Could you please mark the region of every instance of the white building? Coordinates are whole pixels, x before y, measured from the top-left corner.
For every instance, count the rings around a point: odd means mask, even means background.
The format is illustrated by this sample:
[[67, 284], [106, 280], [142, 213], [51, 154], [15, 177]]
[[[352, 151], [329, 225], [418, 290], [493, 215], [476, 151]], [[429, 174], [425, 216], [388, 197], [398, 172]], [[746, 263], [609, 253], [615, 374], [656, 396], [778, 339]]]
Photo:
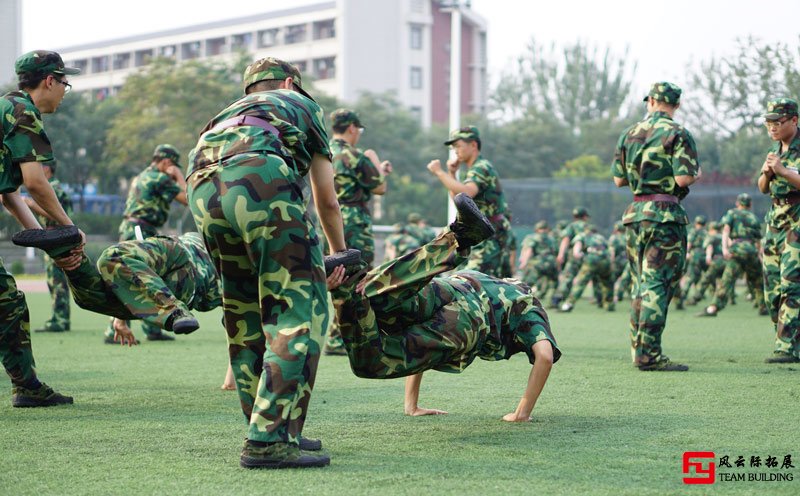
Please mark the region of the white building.
[[[101, 96], [115, 93], [129, 74], [148, 64], [152, 58], [159, 56], [183, 60], [229, 57], [242, 49], [255, 57], [273, 56], [295, 63], [304, 76], [311, 76], [317, 89], [347, 102], [354, 101], [363, 91], [376, 92], [395, 91], [400, 101], [419, 117], [421, 123], [426, 126], [433, 122], [447, 123], [449, 113], [449, 75], [450, 15], [436, 0], [337, 0], [273, 12], [60, 49], [66, 64], [81, 68], [82, 75], [70, 77], [75, 90], [92, 91]], [[462, 113], [483, 113], [486, 102], [486, 21], [467, 8], [462, 10]]]
[[21, 0], [0, 0], [0, 85], [16, 82], [16, 76], [14, 70], [14, 64], [17, 58], [21, 53]]

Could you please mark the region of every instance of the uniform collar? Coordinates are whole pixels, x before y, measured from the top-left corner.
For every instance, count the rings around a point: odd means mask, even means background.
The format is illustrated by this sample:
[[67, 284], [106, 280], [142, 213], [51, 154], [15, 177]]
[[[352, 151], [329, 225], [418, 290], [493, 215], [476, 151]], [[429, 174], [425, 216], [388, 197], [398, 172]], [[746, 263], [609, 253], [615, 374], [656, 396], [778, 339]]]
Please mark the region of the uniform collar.
[[669, 114], [663, 111], [655, 111], [648, 116], [651, 118], [663, 118], [667, 119], [672, 120], [672, 117], [669, 116]]

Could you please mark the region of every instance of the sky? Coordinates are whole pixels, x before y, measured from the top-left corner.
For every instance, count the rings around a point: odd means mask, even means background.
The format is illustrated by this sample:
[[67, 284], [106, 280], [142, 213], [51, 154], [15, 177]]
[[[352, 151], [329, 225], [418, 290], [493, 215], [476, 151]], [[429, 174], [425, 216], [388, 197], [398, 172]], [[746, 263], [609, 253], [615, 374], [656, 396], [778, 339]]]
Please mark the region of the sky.
[[[773, 0], [769, 2], [750, 0], [672, 0], [668, 2], [649, 2], [634, 0], [471, 0], [472, 9], [488, 21], [488, 60], [491, 85], [495, 85], [502, 75], [525, 50], [526, 45], [533, 36], [540, 44], [555, 43], [562, 46], [580, 40], [604, 49], [608, 45], [618, 57], [626, 53], [637, 62], [637, 71], [633, 76], [634, 88], [645, 92], [653, 81], [670, 80], [687, 89], [686, 67], [708, 58], [734, 53], [737, 39], [752, 35], [768, 43], [782, 42], [798, 46], [800, 0]], [[22, 0], [23, 8], [22, 50], [66, 48], [75, 45], [276, 10], [298, 5], [317, 3], [321, 0], [292, 0], [288, 2], [248, 0], [195, 0], [191, 2], [162, 0], [137, 0], [133, 2], [116, 2], [112, 0]]]

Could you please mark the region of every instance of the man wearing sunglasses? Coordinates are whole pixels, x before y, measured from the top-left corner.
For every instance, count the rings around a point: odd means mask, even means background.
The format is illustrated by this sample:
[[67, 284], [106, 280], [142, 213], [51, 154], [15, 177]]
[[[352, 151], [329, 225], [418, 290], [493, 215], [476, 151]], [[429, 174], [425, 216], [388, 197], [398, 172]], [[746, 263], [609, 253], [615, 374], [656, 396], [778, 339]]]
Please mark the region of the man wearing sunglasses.
[[772, 205], [765, 218], [768, 228], [764, 239], [763, 258], [766, 303], [776, 330], [776, 345], [773, 355], [764, 360], [768, 363], [789, 363], [800, 362], [800, 286], [797, 282], [800, 278], [800, 198], [800, 134], [798, 130], [798, 102], [789, 98], [779, 98], [768, 102], [765, 122], [770, 138], [775, 142], [761, 168], [758, 184], [760, 192], [771, 195]]
[[[38, 50], [21, 55], [15, 62], [15, 71], [18, 76], [18, 90], [10, 92], [0, 98], [2, 145], [0, 149], [0, 194], [4, 206], [25, 229], [42, 229], [18, 190], [23, 184], [33, 199], [56, 225], [74, 225], [61, 206], [43, 170], [42, 164], [54, 161], [54, 156], [50, 141], [44, 129], [41, 114], [54, 113], [71, 87], [65, 77], [79, 73], [78, 69], [65, 66], [59, 54], [55, 52]], [[13, 385], [12, 402], [13, 407], [39, 407], [73, 403], [73, 398], [58, 393], [38, 379], [34, 366], [30, 337], [29, 313], [24, 294], [18, 290], [14, 279], [0, 263], [0, 357]], [[82, 249], [82, 242], [74, 251], [79, 254]]]

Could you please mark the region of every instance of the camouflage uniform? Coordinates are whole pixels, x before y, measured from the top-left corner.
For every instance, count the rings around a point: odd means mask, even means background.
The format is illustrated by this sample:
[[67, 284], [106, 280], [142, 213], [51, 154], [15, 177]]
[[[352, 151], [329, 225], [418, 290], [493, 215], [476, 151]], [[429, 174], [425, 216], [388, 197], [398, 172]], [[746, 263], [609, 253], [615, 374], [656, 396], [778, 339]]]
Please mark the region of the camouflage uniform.
[[[158, 229], [166, 223], [172, 201], [182, 191], [179, 185], [167, 174], [159, 170], [153, 162], [133, 179], [127, 198], [123, 219], [119, 227], [119, 241], [136, 240], [135, 227], [139, 226], [145, 239], [158, 234]], [[178, 165], [180, 155], [176, 149], [170, 145], [163, 144], [156, 147], [154, 154], [154, 159], [169, 158]], [[151, 325], [146, 321], [142, 323], [142, 331], [148, 336], [156, 336], [161, 334], [161, 329]], [[113, 327], [110, 323], [105, 333], [106, 337], [110, 337], [114, 335]]]
[[392, 246], [395, 255], [392, 257], [384, 256], [384, 262], [404, 255], [420, 247], [419, 241], [413, 236], [409, 234], [406, 230], [409, 227], [398, 223], [394, 227], [394, 232], [385, 238], [384, 245], [387, 249]]
[[581, 265], [574, 285], [566, 301], [571, 309], [580, 298], [590, 280], [599, 291], [603, 302], [609, 311], [614, 310], [611, 264], [608, 243], [604, 237], [598, 233], [589, 231], [576, 236], [573, 244], [581, 243], [583, 256], [574, 261]]
[[464, 260], [457, 253], [455, 235], [447, 229], [432, 242], [401, 258], [386, 262], [366, 275], [365, 295], [352, 291], [352, 287], [343, 286], [333, 291], [347, 298], [343, 306], [341, 328], [353, 372], [359, 377], [384, 379], [407, 376], [432, 369], [452, 373], [462, 372], [476, 357], [492, 361], [507, 359], [515, 353], [522, 352], [534, 363], [533, 344], [547, 339], [554, 348], [554, 362], [560, 358], [561, 353], [551, 332], [546, 313], [525, 284], [512, 279], [500, 279], [470, 270], [456, 272], [449, 276], [435, 277], [455, 268]]
[[[371, 266], [374, 261], [374, 241], [372, 229], [372, 218], [369, 208], [369, 202], [372, 196], [372, 190], [378, 187], [385, 182], [385, 178], [371, 160], [364, 155], [362, 151], [342, 139], [332, 139], [330, 143], [330, 150], [333, 157], [332, 163], [335, 175], [335, 185], [344, 225], [345, 242], [348, 248], [355, 248], [361, 251], [363, 259]], [[338, 114], [334, 113], [334, 121]]]
[[726, 265], [722, 250], [722, 239], [720, 234], [708, 232], [704, 240], [703, 245], [704, 257], [709, 246], [712, 247], [712, 260], [702, 277], [694, 295], [691, 297], [693, 301], [699, 301], [703, 299], [706, 292], [709, 288], [715, 288], [718, 280], [722, 275]]
[[227, 107], [209, 122], [191, 153], [188, 186], [189, 204], [221, 280], [223, 295], [224, 322], [228, 337], [230, 359], [244, 415], [249, 421], [248, 440], [266, 442], [297, 443], [302, 430], [315, 378], [322, 342], [330, 323], [332, 304], [328, 293], [320, 243], [307, 211], [302, 187], [314, 154], [331, 157], [322, 109], [302, 90], [299, 72], [291, 65], [267, 57], [251, 64], [245, 72], [245, 87], [262, 80], [293, 78], [298, 91], [281, 89], [247, 94]]
[[512, 229], [508, 230], [507, 247], [502, 256], [502, 271], [501, 273], [503, 278], [511, 278], [514, 274], [514, 267], [512, 267], [512, 253], [516, 257], [518, 246], [517, 238]]
[[[720, 284], [718, 284], [714, 299], [712, 303], [719, 311], [726, 306], [729, 290], [734, 287], [739, 274], [743, 271], [746, 276], [748, 285], [755, 296], [755, 303], [760, 309], [764, 309], [763, 275], [761, 263], [759, 257], [761, 233], [761, 223], [751, 211], [742, 209], [731, 209], [723, 217], [720, 223], [724, 226], [729, 226], [731, 244], [728, 250], [732, 258], [725, 261], [725, 267]], [[747, 200], [747, 206], [749, 206], [750, 200], [748, 195]]]
[[[45, 254], [44, 259], [46, 271], [47, 284], [52, 302], [52, 315], [44, 325], [43, 331], [57, 332], [70, 330], [70, 300], [69, 287], [63, 271], [55, 265], [52, 258]], [[49, 182], [54, 191], [59, 202], [68, 216], [72, 215], [72, 201], [70, 197], [61, 186], [59, 181], [54, 177], [50, 177]], [[46, 227], [59, 225], [45, 216], [40, 217], [40, 223]]]
[[95, 267], [85, 254], [79, 268], [66, 272], [77, 305], [86, 310], [126, 320], [141, 319], [156, 328], [165, 329], [169, 317], [177, 310], [184, 314], [189, 314], [190, 310], [209, 311], [222, 305], [219, 279], [199, 233], [188, 233], [181, 236], [153, 236], [141, 241], [137, 240], [121, 242], [108, 248], [102, 252]]
[[[688, 189], [679, 187], [675, 181], [674, 176], [697, 176], [699, 169], [695, 143], [690, 133], [672, 120], [666, 112], [655, 111], [623, 132], [618, 140], [612, 171], [613, 177], [626, 180], [634, 196], [634, 201], [623, 214], [622, 220], [627, 228], [627, 248], [632, 280], [631, 341], [633, 363], [640, 367], [650, 367], [667, 360], [662, 357], [661, 338], [666, 322], [668, 305], [678, 286], [685, 264], [687, 239], [686, 234], [687, 214], [678, 201], [688, 194]], [[657, 100], [676, 105], [681, 90], [670, 83], [655, 83], [649, 95]]]
[[537, 298], [544, 299], [548, 291], [555, 291], [558, 281], [558, 274], [556, 262], [557, 249], [556, 242], [550, 232], [538, 232], [527, 235], [522, 242], [522, 250], [531, 249], [531, 255], [522, 271], [521, 280], [535, 289]]
[[408, 215], [407, 222], [404, 229], [407, 234], [415, 238], [420, 246], [426, 244], [436, 238], [437, 234], [431, 227], [419, 225], [422, 220], [420, 215], [416, 213], [412, 213]]
[[[767, 229], [763, 247], [763, 259], [766, 303], [772, 320], [775, 325], [776, 337], [775, 351], [789, 354], [800, 359], [800, 276], [800, 192], [785, 179], [776, 175], [769, 182], [769, 187], [772, 205], [765, 218]], [[776, 142], [769, 151], [778, 155], [784, 167], [794, 171], [800, 170], [800, 129], [795, 135], [788, 148], [784, 150], [781, 142]], [[779, 99], [769, 102], [766, 118], [774, 121], [774, 115], [791, 117], [799, 115], [796, 101], [789, 99]]]
[[612, 288], [616, 287], [617, 283], [622, 276], [627, 266], [627, 260], [625, 232], [624, 225], [618, 221], [615, 225], [614, 230], [608, 240], [609, 251], [613, 254], [612, 273]]
[[[687, 277], [685, 286], [681, 291], [680, 303], [685, 302], [693, 287], [696, 290], [704, 272], [707, 269], [705, 253], [703, 249], [703, 242], [706, 236], [705, 223], [705, 218], [699, 215], [695, 220], [695, 226], [689, 229], [687, 237], [687, 247], [688, 255], [685, 272]], [[698, 223], [701, 226], [697, 227]]]
[[579, 260], [575, 260], [572, 254], [572, 250], [577, 236], [585, 231], [586, 223], [584, 220], [574, 220], [567, 225], [561, 234], [561, 238], [559, 242], [565, 237], [569, 239], [569, 241], [564, 264], [559, 275], [559, 281], [558, 288], [554, 296], [554, 300], [556, 303], [567, 298], [571, 292], [574, 281], [580, 269], [581, 263]]

